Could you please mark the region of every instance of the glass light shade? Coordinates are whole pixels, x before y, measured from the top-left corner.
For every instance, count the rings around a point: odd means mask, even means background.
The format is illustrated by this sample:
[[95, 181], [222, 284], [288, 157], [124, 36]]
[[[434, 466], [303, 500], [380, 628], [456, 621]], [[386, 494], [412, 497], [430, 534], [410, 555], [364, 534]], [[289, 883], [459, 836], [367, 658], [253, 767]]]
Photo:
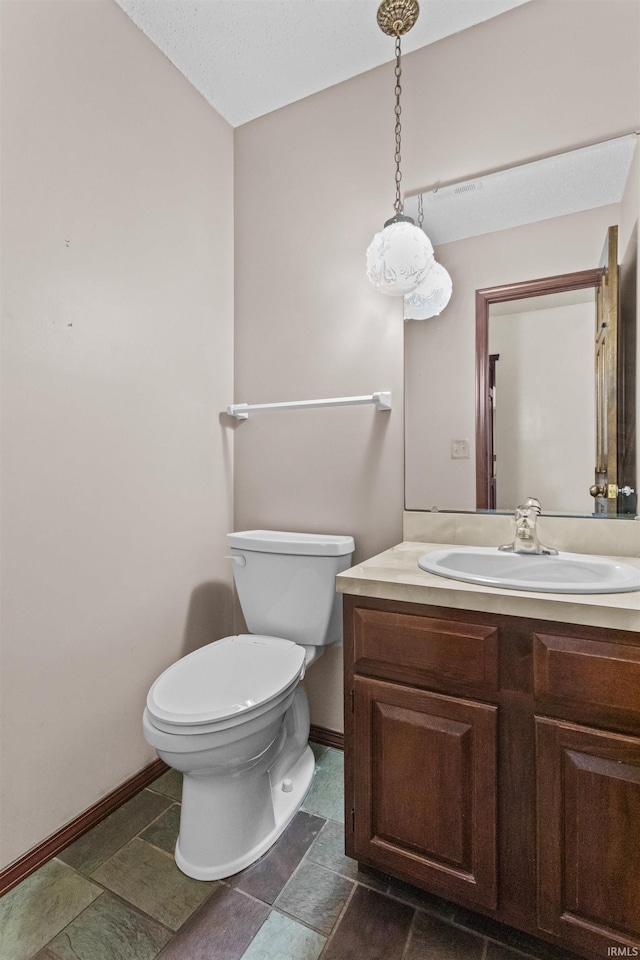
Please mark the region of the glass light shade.
[[439, 315], [449, 302], [452, 292], [452, 280], [446, 269], [438, 261], [433, 260], [422, 283], [412, 293], [404, 298], [404, 318], [418, 320], [427, 319]]
[[429, 266], [434, 262], [433, 246], [423, 230], [407, 220], [388, 223], [381, 232], [376, 233], [367, 251], [367, 271], [370, 281], [381, 293], [392, 296], [405, 296], [412, 293], [426, 277]]

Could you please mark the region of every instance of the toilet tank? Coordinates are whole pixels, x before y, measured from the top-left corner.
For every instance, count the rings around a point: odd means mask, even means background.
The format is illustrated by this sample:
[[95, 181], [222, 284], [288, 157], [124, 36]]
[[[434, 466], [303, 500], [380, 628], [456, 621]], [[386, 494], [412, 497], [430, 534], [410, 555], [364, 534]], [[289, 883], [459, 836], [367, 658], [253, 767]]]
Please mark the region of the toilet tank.
[[227, 534], [227, 540], [234, 560], [233, 570], [238, 596], [248, 629], [251, 633], [285, 638], [305, 646], [321, 646], [342, 641], [342, 596], [336, 593], [335, 575], [350, 567], [354, 544], [353, 537], [257, 530]]

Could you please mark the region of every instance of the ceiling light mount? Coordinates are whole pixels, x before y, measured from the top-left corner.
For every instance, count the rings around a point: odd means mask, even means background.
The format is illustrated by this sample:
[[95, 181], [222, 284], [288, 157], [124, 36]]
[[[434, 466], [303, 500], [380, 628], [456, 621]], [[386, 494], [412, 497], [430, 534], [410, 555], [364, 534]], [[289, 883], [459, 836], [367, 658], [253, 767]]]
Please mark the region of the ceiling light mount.
[[404, 35], [415, 25], [419, 15], [419, 5], [417, 0], [383, 0], [377, 11], [377, 21], [380, 28], [386, 35], [397, 37]]
[[401, 74], [401, 35], [410, 30], [417, 18], [420, 9], [416, 0], [383, 0], [377, 12], [378, 25], [385, 34], [395, 37], [395, 112], [395, 189], [394, 216], [386, 222], [382, 231], [376, 233], [367, 250], [367, 271], [369, 279], [379, 292], [391, 296], [405, 296], [412, 293], [426, 277], [427, 271], [434, 258], [432, 244], [424, 232], [416, 226], [413, 219], [404, 215], [401, 185]]
[[386, 35], [395, 37], [395, 182], [394, 216], [387, 220], [382, 231], [376, 233], [367, 250], [367, 271], [369, 279], [379, 292], [391, 296], [403, 296], [406, 319], [425, 319], [439, 315], [450, 300], [452, 289], [451, 279], [445, 268], [435, 261], [433, 246], [423, 228], [422, 196], [419, 197], [419, 225], [410, 217], [405, 215], [401, 187], [401, 96], [402, 92], [401, 37], [413, 27], [419, 15], [418, 0], [383, 0], [377, 11], [377, 21], [380, 28]]

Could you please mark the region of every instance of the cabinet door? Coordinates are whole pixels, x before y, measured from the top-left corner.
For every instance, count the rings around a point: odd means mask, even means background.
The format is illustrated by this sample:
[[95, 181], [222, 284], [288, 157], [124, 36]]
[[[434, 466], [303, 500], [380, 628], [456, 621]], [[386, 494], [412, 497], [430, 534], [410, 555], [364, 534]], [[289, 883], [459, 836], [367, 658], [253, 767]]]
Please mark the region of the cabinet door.
[[443, 896], [492, 908], [496, 907], [496, 707], [366, 678], [355, 677], [354, 843], [356, 856]]
[[538, 854], [538, 922], [542, 929], [563, 938], [567, 946], [604, 956], [612, 955], [611, 948], [630, 948], [640, 952], [640, 739], [548, 719], [536, 718]]

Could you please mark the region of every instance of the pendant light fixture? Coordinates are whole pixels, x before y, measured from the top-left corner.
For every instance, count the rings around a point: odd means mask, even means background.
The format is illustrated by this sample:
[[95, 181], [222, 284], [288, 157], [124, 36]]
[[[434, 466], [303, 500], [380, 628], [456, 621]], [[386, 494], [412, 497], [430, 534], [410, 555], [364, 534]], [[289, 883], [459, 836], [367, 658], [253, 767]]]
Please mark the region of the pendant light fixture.
[[[438, 316], [447, 305], [451, 297], [452, 291], [452, 283], [450, 275], [444, 267], [434, 259], [428, 269], [425, 277], [419, 286], [409, 295], [404, 298], [404, 313], [405, 319], [422, 320]], [[423, 207], [423, 196], [421, 193], [418, 197], [418, 226], [422, 231], [424, 218]]]
[[416, 226], [412, 218], [405, 216], [401, 191], [401, 50], [401, 36], [412, 28], [420, 14], [417, 0], [383, 0], [377, 11], [377, 21], [380, 28], [385, 34], [395, 37], [396, 62], [395, 67], [395, 166], [395, 215], [384, 224], [384, 229], [375, 235], [367, 251], [367, 270], [370, 281], [382, 293], [393, 296], [405, 296], [413, 293], [425, 279], [429, 268], [434, 262], [433, 246], [423, 230]]

